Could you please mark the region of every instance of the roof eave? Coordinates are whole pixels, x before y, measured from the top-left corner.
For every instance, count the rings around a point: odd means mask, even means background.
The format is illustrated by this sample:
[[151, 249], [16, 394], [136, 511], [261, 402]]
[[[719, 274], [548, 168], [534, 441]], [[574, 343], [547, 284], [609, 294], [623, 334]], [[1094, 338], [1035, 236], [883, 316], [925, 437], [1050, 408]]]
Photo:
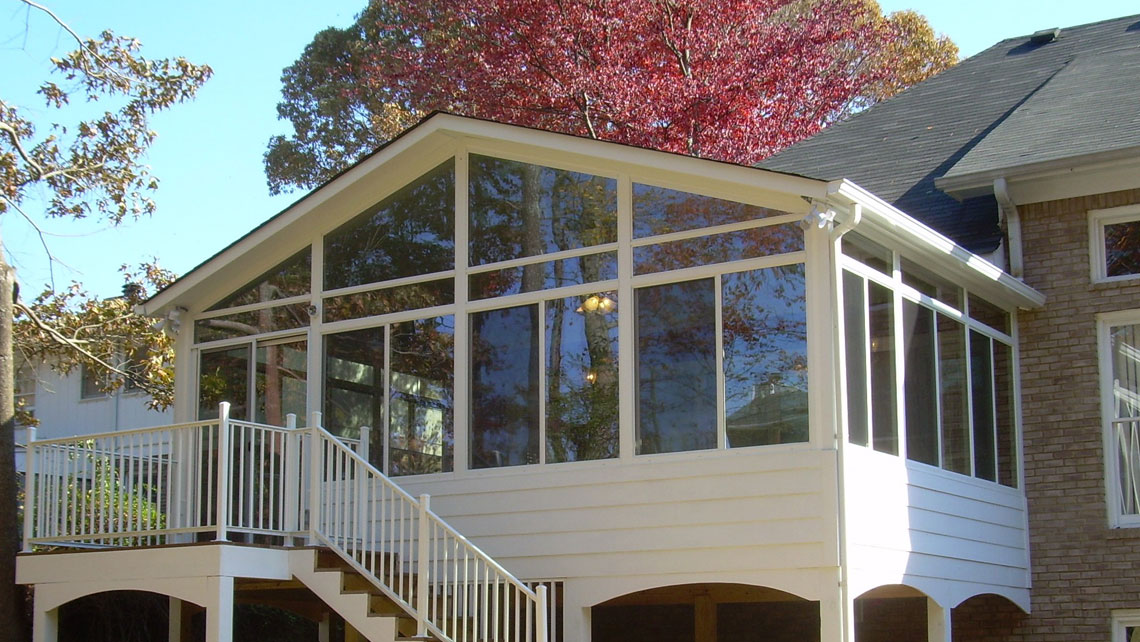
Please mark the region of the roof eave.
[[951, 174], [935, 179], [935, 187], [960, 200], [966, 198], [992, 194], [994, 180], [1004, 178], [1008, 181], [1036, 179], [1062, 174], [1068, 174], [1078, 169], [1082, 171], [1094, 171], [1120, 162], [1140, 158], [1140, 146], [1127, 147], [1039, 162], [993, 168], [981, 171], [959, 174]]

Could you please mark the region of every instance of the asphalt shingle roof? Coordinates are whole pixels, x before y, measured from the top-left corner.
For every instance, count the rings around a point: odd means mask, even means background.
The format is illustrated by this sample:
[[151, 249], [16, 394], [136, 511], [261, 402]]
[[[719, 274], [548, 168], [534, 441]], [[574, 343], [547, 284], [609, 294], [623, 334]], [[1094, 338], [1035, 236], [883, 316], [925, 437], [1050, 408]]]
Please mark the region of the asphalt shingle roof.
[[1004, 40], [945, 72], [781, 152], [761, 163], [761, 167], [828, 179], [847, 178], [976, 252], [994, 250], [1000, 239], [996, 203], [991, 195], [959, 201], [935, 187], [935, 180], [944, 176], [959, 176], [1140, 145], [1140, 19], [1139, 15], [1063, 29], [1056, 40], [1042, 44], [1031, 43], [1028, 35]]

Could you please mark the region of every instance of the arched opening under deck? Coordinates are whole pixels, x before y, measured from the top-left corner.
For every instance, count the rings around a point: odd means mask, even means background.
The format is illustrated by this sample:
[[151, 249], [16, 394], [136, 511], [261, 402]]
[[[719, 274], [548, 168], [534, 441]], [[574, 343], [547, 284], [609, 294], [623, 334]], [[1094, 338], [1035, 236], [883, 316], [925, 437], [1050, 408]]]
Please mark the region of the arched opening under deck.
[[624, 595], [596, 605], [591, 609], [591, 642], [717, 642], [722, 639], [737, 642], [810, 642], [819, 640], [820, 624], [820, 604], [774, 588], [730, 583], [700, 583], [654, 588]]
[[989, 639], [999, 640], [1008, 639], [1025, 620], [1028, 616], [1017, 604], [1003, 596], [988, 593], [971, 597], [955, 607], [952, 612], [953, 642], [965, 642], [970, 640]]

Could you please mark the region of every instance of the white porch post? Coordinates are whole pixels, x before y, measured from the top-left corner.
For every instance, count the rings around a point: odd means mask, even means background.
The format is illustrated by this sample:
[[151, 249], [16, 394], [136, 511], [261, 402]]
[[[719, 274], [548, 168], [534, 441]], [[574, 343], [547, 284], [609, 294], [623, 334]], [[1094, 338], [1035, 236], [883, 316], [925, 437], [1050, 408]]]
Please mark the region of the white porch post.
[[928, 642], [951, 642], [951, 637], [952, 631], [951, 620], [952, 608], [944, 608], [932, 599], [927, 597]]
[[836, 591], [820, 600], [820, 642], [854, 642], [854, 606], [852, 601], [845, 600], [840, 591]]
[[[589, 640], [592, 626], [591, 611], [588, 607], [573, 607], [567, 599], [563, 614], [563, 635], [561, 640], [551, 642], [560, 642], [564, 640]], [[569, 597], [569, 593], [564, 591], [563, 596], [564, 600]]]
[[233, 642], [233, 636], [234, 578], [230, 576], [214, 576], [209, 578], [211, 598], [206, 607], [206, 642]]
[[182, 600], [174, 597], [169, 597], [168, 620], [168, 642], [181, 642], [182, 624]]
[[331, 630], [331, 616], [329, 612], [324, 612], [318, 624], [318, 642], [330, 642], [331, 640], [330, 634]]
[[32, 638], [33, 642], [56, 642], [58, 638], [58, 607], [50, 610], [43, 608], [43, 597], [40, 592], [36, 592], [34, 600], [33, 627], [33, 633]]

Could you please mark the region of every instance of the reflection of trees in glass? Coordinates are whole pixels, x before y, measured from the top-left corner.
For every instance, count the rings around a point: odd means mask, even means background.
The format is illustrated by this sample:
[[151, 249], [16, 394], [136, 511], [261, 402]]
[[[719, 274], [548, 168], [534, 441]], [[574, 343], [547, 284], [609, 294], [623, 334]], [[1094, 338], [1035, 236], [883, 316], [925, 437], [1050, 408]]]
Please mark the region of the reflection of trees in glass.
[[634, 270], [636, 275], [768, 256], [804, 250], [803, 230], [796, 224], [781, 224], [723, 233], [634, 248]]
[[537, 304], [471, 314], [471, 432], [470, 436], [471, 468], [480, 468], [538, 463], [539, 389], [539, 334], [541, 327]]
[[715, 448], [717, 439], [716, 366], [716, 320], [713, 278], [637, 289], [636, 294], [638, 429], [638, 454], [671, 452]]
[[473, 266], [608, 243], [616, 241], [616, 180], [602, 177], [472, 154], [470, 158], [470, 262]]
[[618, 453], [617, 300], [614, 292], [546, 301], [546, 318], [547, 462], [559, 462], [598, 459], [616, 457]]
[[1109, 277], [1130, 275], [1140, 273], [1140, 221], [1129, 221], [1120, 223], [1104, 225], [1106, 269], [1105, 275]]
[[732, 447], [800, 442], [808, 441], [807, 352], [804, 268], [801, 264], [723, 275], [722, 280], [722, 310], [727, 444]]
[[385, 354], [384, 327], [376, 327], [361, 330], [326, 335], [324, 339], [323, 424], [334, 435], [359, 439], [361, 426], [375, 427], [370, 444], [370, 458], [374, 464], [382, 461], [383, 449], [382, 433], [384, 389], [383, 375]]
[[327, 290], [449, 270], [454, 267], [454, 160], [448, 160], [404, 187], [325, 237], [324, 256], [324, 286]]
[[636, 183], [633, 185], [634, 239], [644, 237], [786, 215], [788, 212], [655, 186]]
[[222, 402], [230, 402], [230, 416], [235, 419], [249, 419], [248, 398], [250, 349], [247, 345], [215, 351], [203, 352], [200, 358], [199, 391], [199, 404], [198, 415], [199, 419], [213, 419], [218, 417], [218, 405]]
[[453, 397], [454, 317], [448, 316], [395, 324], [391, 328], [391, 376], [389, 438], [390, 442], [389, 469], [391, 475], [418, 474], [451, 471], [454, 441], [453, 430], [454, 401]]
[[279, 426], [285, 424], [286, 415], [292, 413], [303, 419], [305, 413], [306, 401], [307, 358], [306, 353], [307, 340], [257, 346], [257, 370], [255, 376], [256, 422]]
[[212, 311], [306, 294], [310, 292], [311, 276], [311, 252], [309, 246], [302, 250], [207, 309]]
[[324, 321], [328, 322], [386, 314], [403, 311], [450, 304], [454, 302], [454, 291], [453, 278], [435, 280], [327, 298], [323, 300]]
[[279, 330], [302, 328], [309, 325], [310, 319], [307, 308], [308, 304], [299, 303], [197, 320], [195, 324], [195, 342], [202, 342], [257, 335]]
[[549, 289], [606, 280], [617, 279], [617, 257], [615, 252], [607, 252], [594, 255], [546, 262], [536, 265], [508, 268], [472, 274], [470, 278], [469, 298], [476, 300], [523, 293], [523, 286], [534, 287], [540, 278], [539, 289]]

